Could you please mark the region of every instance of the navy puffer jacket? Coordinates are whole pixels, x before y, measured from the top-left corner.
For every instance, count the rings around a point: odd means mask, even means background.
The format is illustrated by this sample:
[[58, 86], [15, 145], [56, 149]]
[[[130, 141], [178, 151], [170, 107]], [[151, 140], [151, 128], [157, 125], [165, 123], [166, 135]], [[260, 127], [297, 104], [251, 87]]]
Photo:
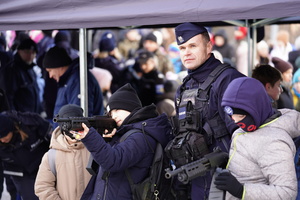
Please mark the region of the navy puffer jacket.
[[[80, 79], [79, 70], [79, 60], [75, 59], [69, 67], [67, 71], [61, 76], [58, 84], [58, 88], [57, 97], [54, 110], [54, 116], [57, 115], [60, 109], [64, 105], [69, 104], [73, 104], [80, 105], [80, 84], [79, 77]], [[91, 72], [87, 70], [88, 88], [88, 116], [99, 115], [103, 115], [104, 110], [103, 101], [103, 95], [99, 85], [97, 81]]]
[[[160, 142], [164, 148], [171, 139], [171, 128], [166, 114], [158, 115], [156, 111], [156, 107], [152, 104], [132, 113], [128, 116], [120, 127], [110, 143], [106, 143], [100, 134], [99, 135], [93, 127], [82, 141], [87, 148], [91, 153], [94, 159], [100, 166], [97, 176], [92, 178], [81, 199], [87, 200], [91, 199], [112, 200], [127, 200], [132, 199], [130, 185], [125, 174], [125, 170], [128, 169], [134, 183], [140, 183], [147, 175], [152, 162], [154, 153], [151, 149], [155, 149], [156, 141]], [[124, 142], [119, 142], [120, 138], [128, 131], [132, 129], [138, 129], [142, 130], [131, 135]], [[142, 131], [143, 127], [146, 134], [146, 136]], [[151, 146], [148, 146], [147, 139]]]

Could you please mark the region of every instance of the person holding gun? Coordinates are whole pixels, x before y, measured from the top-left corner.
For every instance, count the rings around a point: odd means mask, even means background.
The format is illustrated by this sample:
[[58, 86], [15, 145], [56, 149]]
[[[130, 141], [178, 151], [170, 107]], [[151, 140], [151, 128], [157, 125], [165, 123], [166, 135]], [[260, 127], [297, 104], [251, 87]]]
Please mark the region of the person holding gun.
[[[100, 199], [109, 199], [128, 200], [133, 198], [129, 182], [125, 172], [127, 169], [130, 174], [134, 184], [141, 182], [147, 177], [153, 159], [156, 142], [160, 142], [164, 148], [171, 139], [171, 127], [165, 114], [159, 115], [154, 104], [143, 107], [135, 91], [130, 84], [126, 84], [113, 93], [108, 102], [107, 107], [108, 114], [115, 120], [117, 127], [114, 131], [108, 134], [112, 137], [110, 142], [106, 143], [103, 137], [92, 127], [88, 128], [83, 122], [82, 126], [84, 131], [79, 133], [79, 138], [91, 153], [95, 161], [99, 166], [97, 175], [93, 176], [82, 197], [81, 200]], [[133, 129], [137, 131], [130, 135], [121, 143], [120, 140], [124, 134]]]
[[300, 113], [294, 110], [288, 109], [281, 109], [277, 110], [273, 109], [268, 95], [263, 85], [257, 79], [246, 77], [234, 79], [228, 86], [224, 94], [222, 101], [222, 105], [225, 111], [235, 122], [240, 128], [233, 132], [229, 155], [229, 161], [227, 165], [228, 172], [221, 172], [215, 179], [216, 188], [226, 191], [226, 199], [257, 199], [261, 200], [274, 199], [295, 199], [297, 195], [297, 182], [294, 163], [294, 157], [296, 150], [292, 138], [299, 136], [300, 123]]
[[[81, 196], [91, 177], [91, 175], [85, 168], [88, 162], [90, 154], [83, 144], [79, 141], [75, 139], [73, 135], [67, 130], [62, 129], [63, 123], [65, 122], [58, 122], [58, 127], [53, 131], [50, 144], [50, 150], [44, 154], [35, 182], [35, 193], [39, 198], [41, 200], [56, 199], [71, 200], [80, 199]], [[83, 117], [83, 109], [79, 106], [75, 104], [67, 104], [60, 109], [56, 119], [74, 117]]]

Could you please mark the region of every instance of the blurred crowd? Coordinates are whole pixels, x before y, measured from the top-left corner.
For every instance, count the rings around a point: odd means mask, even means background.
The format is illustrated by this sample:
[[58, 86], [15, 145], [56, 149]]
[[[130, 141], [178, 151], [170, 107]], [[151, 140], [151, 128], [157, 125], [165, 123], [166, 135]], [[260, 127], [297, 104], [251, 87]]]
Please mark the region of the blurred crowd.
[[[166, 113], [169, 118], [175, 115], [174, 98], [177, 89], [181, 84], [187, 72], [182, 63], [173, 28], [159, 28], [153, 29], [101, 30], [93, 30], [92, 38], [88, 39], [89, 50], [86, 54], [87, 58], [89, 108], [88, 115], [104, 115], [106, 105], [111, 95], [121, 87], [128, 83], [135, 89], [143, 107], [155, 103], [159, 113]], [[6, 114], [14, 111], [21, 113], [28, 112], [37, 114], [54, 128], [58, 126], [51, 121], [65, 104], [75, 104], [80, 105], [79, 74], [79, 35], [77, 30], [33, 30], [31, 31], [4, 31], [0, 33], [0, 109], [3, 120], [0, 124], [5, 126]], [[268, 65], [279, 70], [282, 76], [280, 82], [282, 89], [276, 104], [277, 108], [288, 108], [300, 110], [300, 36], [291, 42], [289, 31], [279, 30], [276, 36], [276, 42], [271, 44], [263, 36], [258, 39], [256, 47], [256, 57], [252, 68], [258, 65]], [[248, 56], [247, 27], [236, 27], [234, 31], [234, 41], [230, 40], [225, 29], [209, 32], [213, 43], [213, 55], [223, 63], [228, 63], [247, 76], [249, 75]], [[17, 181], [10, 182], [10, 174], [2, 174], [2, 180], [5, 178], [8, 191], [13, 199], [20, 198], [15, 187]], [[42, 158], [39, 154], [36, 163], [40, 162]], [[33, 169], [32, 174], [37, 173], [37, 169]], [[11, 130], [18, 130], [11, 125]], [[29, 175], [28, 181], [32, 181]], [[8, 120], [8, 124], [13, 122]]]

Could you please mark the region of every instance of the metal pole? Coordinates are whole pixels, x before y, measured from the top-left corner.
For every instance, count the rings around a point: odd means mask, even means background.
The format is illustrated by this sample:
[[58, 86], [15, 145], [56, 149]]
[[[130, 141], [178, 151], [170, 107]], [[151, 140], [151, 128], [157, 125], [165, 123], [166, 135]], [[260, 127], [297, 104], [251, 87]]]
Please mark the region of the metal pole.
[[80, 99], [81, 107], [83, 108], [84, 112], [84, 116], [87, 117], [89, 113], [88, 112], [88, 103], [87, 76], [87, 56], [86, 33], [86, 29], [82, 28], [79, 31], [79, 41], [80, 59]]
[[[252, 64], [250, 68], [251, 69], [251, 73], [249, 73], [249, 76], [252, 76], [252, 70], [254, 67], [257, 54], [257, 49], [256, 51], [257, 47], [256, 49], [257, 45], [257, 27], [256, 25], [252, 27]], [[257, 20], [254, 20], [254, 24], [256, 21]]]
[[251, 54], [252, 56], [251, 51], [251, 43], [250, 32], [250, 28], [249, 24], [248, 19], [246, 19], [247, 35], [247, 40], [248, 54], [248, 58], [247, 56], [248, 62], [248, 72], [247, 76], [252, 76], [250, 75], [251, 73], [251, 64], [252, 66], [251, 59]]

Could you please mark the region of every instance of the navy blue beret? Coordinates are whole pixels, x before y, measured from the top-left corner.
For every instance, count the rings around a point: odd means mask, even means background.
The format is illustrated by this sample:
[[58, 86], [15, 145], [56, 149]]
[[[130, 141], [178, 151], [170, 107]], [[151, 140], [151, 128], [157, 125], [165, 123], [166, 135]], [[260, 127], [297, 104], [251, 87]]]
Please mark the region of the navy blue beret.
[[177, 44], [180, 45], [184, 43], [193, 37], [197, 35], [202, 33], [207, 32], [207, 29], [204, 27], [200, 25], [194, 23], [186, 22], [184, 23], [179, 25], [175, 28], [175, 32], [176, 36]]

